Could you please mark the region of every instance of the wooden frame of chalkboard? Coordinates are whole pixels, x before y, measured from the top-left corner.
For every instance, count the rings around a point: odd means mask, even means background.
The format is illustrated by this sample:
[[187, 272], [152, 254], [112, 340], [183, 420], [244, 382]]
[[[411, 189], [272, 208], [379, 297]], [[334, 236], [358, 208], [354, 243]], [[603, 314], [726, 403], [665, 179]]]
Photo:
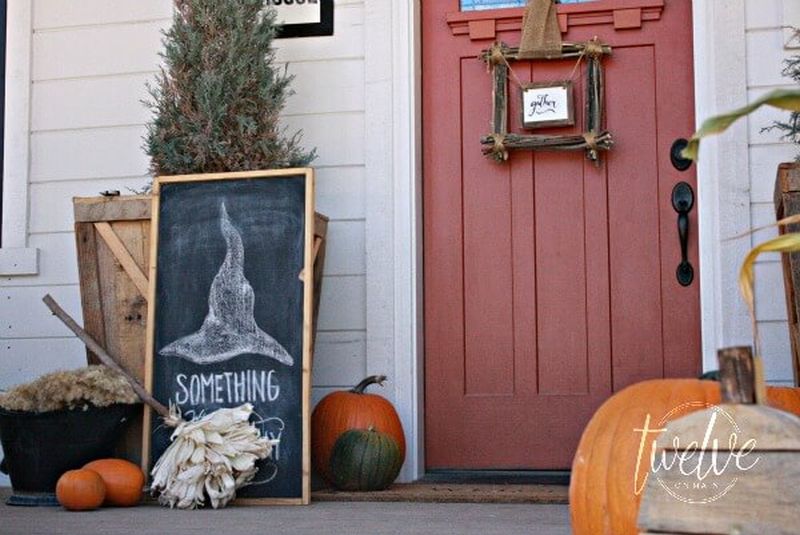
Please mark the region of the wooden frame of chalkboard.
[[[156, 177], [153, 185], [150, 253], [149, 304], [145, 369], [146, 388], [162, 402], [178, 404], [186, 417], [247, 401], [253, 403], [263, 433], [282, 440], [271, 458], [262, 462], [255, 484], [240, 489], [235, 504], [256, 505], [304, 505], [310, 502], [310, 402], [313, 295], [313, 274], [314, 209], [314, 173], [312, 168]], [[145, 410], [142, 465], [147, 474], [171, 432], [158, 425], [150, 409]], [[231, 306], [220, 306], [228, 283], [249, 288], [249, 306], [237, 298]], [[164, 397], [165, 379], [158, 373], [192, 370], [210, 369], [212, 373], [174, 374], [176, 388]], [[247, 336], [230, 336], [231, 327], [246, 324]], [[287, 409], [280, 405], [280, 395], [286, 393], [296, 403]], [[237, 366], [244, 361], [244, 370], [227, 371], [218, 366]], [[272, 243], [287, 236], [294, 236], [282, 246]], [[298, 311], [302, 307], [301, 319], [286, 311]], [[301, 366], [292, 355], [302, 352]], [[269, 407], [270, 414], [259, 413], [259, 408]], [[272, 231], [277, 223], [288, 227]], [[283, 481], [277, 477], [283, 473], [289, 475]], [[290, 425], [299, 423], [300, 433]], [[226, 323], [225, 314], [235, 318]]]

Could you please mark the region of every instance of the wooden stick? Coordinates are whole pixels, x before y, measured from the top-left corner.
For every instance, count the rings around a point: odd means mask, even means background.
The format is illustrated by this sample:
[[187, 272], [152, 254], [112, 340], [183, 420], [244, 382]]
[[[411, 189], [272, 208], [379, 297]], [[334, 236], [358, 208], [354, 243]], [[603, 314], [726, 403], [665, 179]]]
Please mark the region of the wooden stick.
[[[501, 135], [503, 147], [507, 150], [520, 150], [518, 149], [560, 151], [583, 150], [590, 148], [585, 138], [581, 135], [561, 135], [557, 136], [510, 134]], [[598, 150], [610, 150], [613, 145], [613, 139], [610, 133], [602, 131], [595, 133], [595, 140]], [[480, 141], [483, 146], [482, 153], [487, 154], [493, 154], [495, 150], [495, 139], [499, 134], [490, 134], [482, 137]]]
[[107, 353], [90, 335], [79, 326], [72, 317], [67, 314], [48, 293], [43, 299], [43, 301], [55, 316], [65, 324], [100, 360], [105, 365], [113, 369], [124, 376], [128, 381], [141, 400], [149, 406], [165, 419], [169, 420], [170, 416], [169, 409], [162, 404], [149, 394], [139, 382], [116, 362], [114, 358]]
[[[586, 43], [562, 43], [562, 49], [561, 54], [555, 54], [541, 59], [557, 60], [561, 59], [576, 58], [582, 56], [586, 47]], [[502, 51], [507, 60], [518, 60], [519, 47], [508, 47], [502, 44]], [[610, 45], [602, 44], [603, 55], [612, 55], [612, 49]], [[482, 52], [481, 56], [485, 59], [491, 57], [491, 49]]]
[[508, 131], [507, 119], [508, 115], [508, 64], [504, 62], [500, 64], [494, 65], [493, 98], [494, 105], [493, 124], [493, 131], [505, 135]]
[[718, 354], [720, 373], [720, 383], [721, 399], [723, 403], [738, 404], [752, 404], [756, 402], [755, 388], [756, 380], [752, 351], [749, 345], [719, 349]]

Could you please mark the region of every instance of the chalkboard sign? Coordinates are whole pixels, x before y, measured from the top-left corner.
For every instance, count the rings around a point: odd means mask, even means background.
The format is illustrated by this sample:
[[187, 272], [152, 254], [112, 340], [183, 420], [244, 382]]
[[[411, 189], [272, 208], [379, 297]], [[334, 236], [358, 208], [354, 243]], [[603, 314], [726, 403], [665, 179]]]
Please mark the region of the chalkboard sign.
[[[314, 217], [312, 169], [290, 170], [159, 177], [154, 184], [152, 217], [149, 337], [146, 374], [148, 388], [161, 403], [177, 405], [185, 418], [249, 402], [254, 406], [254, 421], [266, 437], [280, 439], [270, 459], [260, 461], [253, 483], [237, 492], [237, 502], [309, 503], [309, 462], [310, 358], [313, 276], [301, 276], [301, 272], [311, 273]], [[145, 423], [144, 457], [148, 472], [169, 444], [171, 429], [149, 414]]]

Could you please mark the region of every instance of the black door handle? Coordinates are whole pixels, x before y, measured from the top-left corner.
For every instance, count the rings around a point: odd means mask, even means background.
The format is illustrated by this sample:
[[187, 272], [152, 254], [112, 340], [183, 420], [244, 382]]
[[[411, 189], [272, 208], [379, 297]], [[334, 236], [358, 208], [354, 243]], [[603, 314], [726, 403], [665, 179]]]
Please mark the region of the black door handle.
[[694, 271], [692, 266], [688, 259], [688, 245], [689, 223], [688, 215], [693, 207], [694, 201], [694, 193], [691, 185], [686, 182], [680, 182], [673, 187], [671, 199], [673, 208], [678, 214], [678, 219], [677, 224], [681, 250], [681, 261], [676, 271], [676, 277], [679, 283], [683, 286], [688, 286], [692, 283], [694, 276]]

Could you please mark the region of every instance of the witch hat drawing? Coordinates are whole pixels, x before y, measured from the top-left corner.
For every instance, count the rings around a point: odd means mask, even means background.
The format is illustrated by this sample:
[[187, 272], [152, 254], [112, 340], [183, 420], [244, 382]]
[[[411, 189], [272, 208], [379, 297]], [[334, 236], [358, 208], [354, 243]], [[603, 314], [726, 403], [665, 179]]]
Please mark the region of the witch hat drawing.
[[200, 329], [165, 346], [159, 351], [160, 355], [181, 357], [197, 364], [206, 364], [222, 362], [242, 354], [254, 354], [266, 356], [289, 366], [293, 366], [293, 358], [279, 342], [258, 327], [254, 315], [255, 294], [244, 274], [244, 250], [241, 235], [232, 224], [223, 201], [220, 211], [220, 227], [227, 246], [225, 259], [214, 278], [210, 288], [208, 313]]

